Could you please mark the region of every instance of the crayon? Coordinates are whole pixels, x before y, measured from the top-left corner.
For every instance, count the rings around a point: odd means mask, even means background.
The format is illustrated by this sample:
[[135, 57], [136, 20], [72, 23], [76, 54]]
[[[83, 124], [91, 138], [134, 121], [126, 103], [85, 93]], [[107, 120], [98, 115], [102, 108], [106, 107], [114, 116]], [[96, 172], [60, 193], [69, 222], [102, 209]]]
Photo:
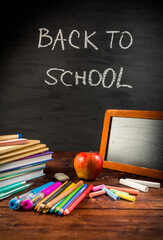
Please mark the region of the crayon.
[[86, 188], [84, 192], [81, 193], [77, 199], [73, 202], [72, 203], [68, 208], [66, 208], [63, 214], [63, 215], [67, 215], [68, 214], [82, 201], [91, 190], [93, 186], [92, 183], [90, 186]]
[[101, 189], [106, 191], [105, 192], [112, 198], [117, 201], [120, 200], [120, 197], [115, 194], [109, 190], [105, 187], [104, 187]]

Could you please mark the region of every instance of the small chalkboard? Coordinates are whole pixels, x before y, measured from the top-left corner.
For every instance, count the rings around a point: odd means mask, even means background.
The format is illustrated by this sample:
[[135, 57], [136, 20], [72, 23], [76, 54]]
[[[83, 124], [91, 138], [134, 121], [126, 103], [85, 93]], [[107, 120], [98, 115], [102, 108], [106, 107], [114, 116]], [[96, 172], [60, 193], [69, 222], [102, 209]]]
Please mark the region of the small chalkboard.
[[160, 179], [163, 179], [163, 116], [163, 112], [153, 111], [114, 110], [107, 110], [105, 116], [102, 136], [101, 143], [100, 153], [104, 160], [104, 168], [108, 168], [127, 172], [134, 173], [140, 175], [147, 176]]

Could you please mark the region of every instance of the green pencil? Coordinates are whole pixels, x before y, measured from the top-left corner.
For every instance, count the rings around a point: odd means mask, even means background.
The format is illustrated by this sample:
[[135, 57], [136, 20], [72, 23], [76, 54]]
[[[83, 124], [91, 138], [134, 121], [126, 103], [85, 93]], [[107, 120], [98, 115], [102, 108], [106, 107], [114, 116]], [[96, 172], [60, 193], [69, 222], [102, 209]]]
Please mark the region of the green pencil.
[[56, 208], [54, 211], [56, 214], [56, 212], [60, 211], [61, 208], [73, 197], [76, 193], [77, 192], [79, 191], [81, 187], [83, 187], [84, 184], [83, 184], [80, 186], [71, 193], [66, 197], [65, 198]]

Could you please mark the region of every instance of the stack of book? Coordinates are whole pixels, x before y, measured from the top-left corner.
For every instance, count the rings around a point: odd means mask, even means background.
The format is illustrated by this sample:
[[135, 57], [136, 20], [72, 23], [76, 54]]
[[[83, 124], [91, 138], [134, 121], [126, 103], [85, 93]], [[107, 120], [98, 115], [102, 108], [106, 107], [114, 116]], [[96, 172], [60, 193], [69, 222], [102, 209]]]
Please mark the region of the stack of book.
[[44, 170], [46, 167], [46, 161], [52, 160], [52, 156], [53, 152], [47, 151], [50, 149], [44, 144], [40, 143], [40, 140], [29, 140], [25, 138], [22, 138], [21, 134], [16, 135], [10, 135], [0, 136], [0, 188], [16, 182], [23, 181], [27, 181], [44, 175]]

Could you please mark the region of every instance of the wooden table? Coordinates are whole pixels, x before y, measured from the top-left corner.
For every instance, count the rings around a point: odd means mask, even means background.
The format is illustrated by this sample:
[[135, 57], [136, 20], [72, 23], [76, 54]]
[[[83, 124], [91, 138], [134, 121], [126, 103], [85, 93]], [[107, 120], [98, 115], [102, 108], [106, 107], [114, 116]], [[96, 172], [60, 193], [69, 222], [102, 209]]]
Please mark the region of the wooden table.
[[[63, 217], [53, 214], [39, 214], [33, 211], [26, 211], [22, 210], [14, 211], [8, 208], [9, 197], [7, 200], [0, 201], [0, 239], [3, 240], [8, 239], [12, 240], [47, 239], [75, 240], [82, 239], [87, 240], [104, 239], [119, 239], [123, 240], [130, 239], [155, 239], [163, 239], [163, 188], [157, 189], [150, 189], [148, 193], [141, 192], [136, 198], [136, 202], [129, 202], [124, 200], [114, 201], [105, 195], [92, 199], [86, 198], [68, 215]], [[54, 179], [53, 178], [54, 173], [63, 172], [70, 176], [74, 182], [79, 181], [73, 167], [73, 160], [77, 153], [78, 152], [58, 152], [54, 154], [54, 160], [49, 162], [45, 171], [46, 175], [34, 181], [34, 188]], [[88, 185], [92, 183], [94, 185], [105, 184], [119, 186], [118, 181], [120, 177], [125, 178], [125, 177], [142, 179], [146, 180], [157, 181], [152, 179], [131, 174], [105, 169], [103, 169], [96, 180], [97, 181], [90, 182], [85, 181]]]

